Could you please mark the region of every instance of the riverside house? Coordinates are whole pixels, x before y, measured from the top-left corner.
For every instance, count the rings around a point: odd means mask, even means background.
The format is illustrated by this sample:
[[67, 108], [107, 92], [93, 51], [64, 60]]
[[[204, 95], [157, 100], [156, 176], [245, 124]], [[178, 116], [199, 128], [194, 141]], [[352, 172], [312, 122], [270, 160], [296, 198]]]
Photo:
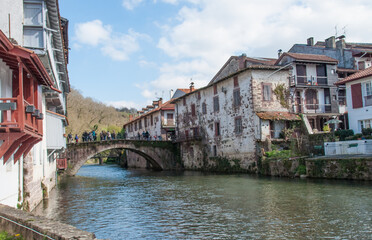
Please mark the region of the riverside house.
[[67, 122], [66, 116], [66, 95], [69, 91], [69, 82], [67, 69], [68, 57], [68, 21], [59, 16], [58, 0], [5, 0], [0, 10], [0, 28], [1, 32], [0, 57], [0, 76], [1, 80], [0, 105], [0, 203], [30, 211], [35, 208], [56, 184], [56, 162], [60, 152], [67, 146], [64, 135]]
[[349, 127], [356, 133], [361, 133], [363, 128], [372, 128], [372, 67], [368, 68], [363, 70], [343, 79], [336, 83], [336, 85], [346, 85], [346, 91], [348, 106], [347, 106], [349, 121]]
[[231, 57], [208, 85], [178, 98], [172, 101], [176, 104], [176, 115], [177, 125], [176, 130], [177, 140], [181, 145], [181, 152], [185, 169], [219, 170], [228, 166], [236, 170], [256, 172], [257, 168], [257, 156], [260, 142], [270, 138], [280, 138], [282, 130], [289, 126], [291, 121], [300, 120], [298, 116], [290, 113], [291, 107], [285, 95], [289, 87], [289, 69], [281, 66], [271, 66], [259, 63], [253, 64], [243, 55], [239, 57]]

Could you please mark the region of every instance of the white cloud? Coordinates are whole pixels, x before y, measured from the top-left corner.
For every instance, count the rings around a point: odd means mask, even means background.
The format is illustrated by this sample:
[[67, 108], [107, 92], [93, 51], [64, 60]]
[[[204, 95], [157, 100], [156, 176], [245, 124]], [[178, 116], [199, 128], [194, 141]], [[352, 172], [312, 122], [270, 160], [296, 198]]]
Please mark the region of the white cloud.
[[112, 30], [110, 25], [106, 25], [104, 26], [102, 22], [99, 20], [94, 20], [88, 22], [76, 24], [75, 29], [75, 34], [76, 40], [82, 44], [88, 44], [86, 45], [96, 46], [104, 41], [108, 40]]
[[124, 107], [129, 108], [134, 108], [138, 110], [138, 109], [142, 108], [142, 105], [135, 102], [129, 101], [114, 101], [110, 102], [105, 103], [110, 106], [112, 106], [116, 108], [120, 108]]
[[94, 20], [88, 22], [76, 24], [75, 29], [75, 40], [77, 41], [73, 46], [79, 46], [78, 50], [82, 45], [86, 45], [94, 47], [99, 47], [102, 53], [106, 56], [108, 56], [112, 59], [118, 61], [128, 60], [130, 54], [140, 50], [140, 47], [138, 41], [142, 39], [147, 40], [151, 39], [148, 35], [142, 34], [136, 32], [131, 29], [129, 29], [127, 34], [115, 32], [112, 31], [112, 27], [109, 25], [105, 25], [99, 20]]
[[122, 3], [123, 7], [124, 7], [129, 10], [132, 10], [143, 2], [143, 0], [123, 0]]
[[372, 10], [372, 2], [364, 0], [330, 0], [326, 1], [320, 0], [262, 0], [258, 1], [236, 0], [184, 0], [189, 3], [182, 6], [172, 21], [159, 26], [163, 34], [159, 39], [157, 46], [172, 59], [160, 66], [160, 75], [150, 83], [149, 90], [154, 91], [188, 87], [192, 77], [197, 88], [205, 85], [219, 70], [231, 55], [239, 55], [245, 52], [248, 56], [275, 57], [279, 48], [288, 51], [294, 43], [306, 43], [307, 37], [314, 37], [316, 41], [321, 41], [335, 34], [335, 25], [339, 27], [339, 34], [343, 34], [342, 27], [347, 25], [347, 41], [371, 42], [372, 30], [372, 23], [369, 18], [369, 14]]

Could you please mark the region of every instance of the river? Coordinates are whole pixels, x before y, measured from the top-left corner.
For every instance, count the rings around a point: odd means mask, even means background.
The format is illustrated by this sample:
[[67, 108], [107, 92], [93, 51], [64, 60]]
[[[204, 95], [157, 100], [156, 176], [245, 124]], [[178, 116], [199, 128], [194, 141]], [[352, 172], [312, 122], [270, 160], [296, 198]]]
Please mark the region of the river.
[[34, 212], [94, 233], [101, 239], [299, 239], [372, 239], [372, 182], [366, 182], [331, 180], [287, 179], [258, 177], [244, 174], [229, 175], [223, 174], [206, 174], [198, 172], [158, 172], [143, 170], [126, 170], [114, 165], [91, 165], [82, 167], [76, 176], [62, 180], [51, 194], [50, 199], [39, 206]]

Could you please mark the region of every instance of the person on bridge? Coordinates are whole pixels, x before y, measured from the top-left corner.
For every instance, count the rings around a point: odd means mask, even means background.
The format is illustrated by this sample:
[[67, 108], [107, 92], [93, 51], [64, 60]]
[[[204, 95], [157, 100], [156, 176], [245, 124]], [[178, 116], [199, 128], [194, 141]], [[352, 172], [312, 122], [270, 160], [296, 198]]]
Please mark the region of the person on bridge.
[[113, 130], [113, 133], [111, 135], [112, 140], [115, 140], [116, 136], [115, 130]]
[[107, 133], [107, 140], [111, 140], [111, 134], [108, 130]]
[[71, 143], [72, 141], [72, 134], [70, 132], [68, 135], [68, 143]]
[[79, 139], [78, 135], [76, 133], [75, 138], [76, 143], [78, 143]]

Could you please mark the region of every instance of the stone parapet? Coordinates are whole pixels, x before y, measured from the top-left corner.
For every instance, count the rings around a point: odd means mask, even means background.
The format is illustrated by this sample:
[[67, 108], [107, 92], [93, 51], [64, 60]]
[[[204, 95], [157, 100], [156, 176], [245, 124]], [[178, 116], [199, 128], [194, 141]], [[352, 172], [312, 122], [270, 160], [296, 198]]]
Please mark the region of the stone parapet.
[[25, 240], [35, 240], [54, 239], [58, 239], [63, 240], [68, 239], [91, 240], [96, 239], [95, 235], [92, 233], [80, 230], [72, 226], [45, 218], [46, 217], [36, 216], [27, 212], [19, 210], [0, 204], [0, 231], [5, 231], [13, 235], [17, 234], [21, 234]]

